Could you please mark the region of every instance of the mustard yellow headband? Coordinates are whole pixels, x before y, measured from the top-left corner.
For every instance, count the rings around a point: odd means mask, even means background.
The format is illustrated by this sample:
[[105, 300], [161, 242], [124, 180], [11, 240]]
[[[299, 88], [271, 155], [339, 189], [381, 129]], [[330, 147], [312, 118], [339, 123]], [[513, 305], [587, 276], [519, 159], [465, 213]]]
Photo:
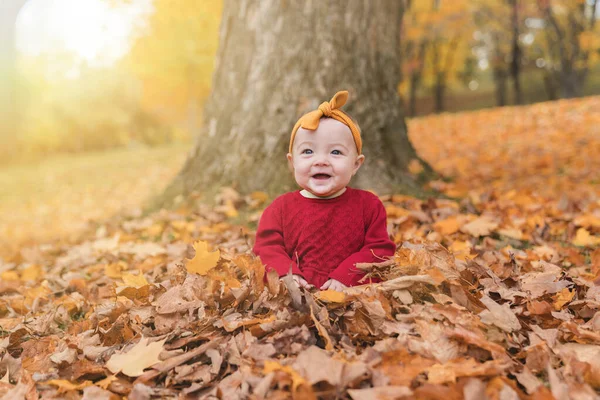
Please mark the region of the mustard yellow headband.
[[350, 128], [356, 147], [358, 154], [360, 155], [362, 151], [362, 141], [359, 128], [352, 120], [349, 116], [339, 109], [345, 104], [348, 98], [348, 91], [338, 91], [329, 102], [324, 102], [319, 106], [317, 110], [312, 111], [304, 115], [298, 120], [293, 129], [291, 135], [289, 148], [289, 152], [292, 153], [292, 147], [298, 129], [301, 127], [308, 130], [315, 130], [319, 127], [319, 122], [322, 117], [327, 117], [332, 118], [346, 125]]

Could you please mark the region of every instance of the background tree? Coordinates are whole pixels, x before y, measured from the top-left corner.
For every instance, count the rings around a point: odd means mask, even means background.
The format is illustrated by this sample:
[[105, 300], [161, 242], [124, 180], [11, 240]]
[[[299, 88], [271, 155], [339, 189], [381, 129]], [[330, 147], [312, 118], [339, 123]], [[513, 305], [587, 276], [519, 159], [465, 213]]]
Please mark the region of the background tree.
[[204, 128], [181, 172], [167, 190], [165, 200], [196, 191], [205, 193], [217, 186], [233, 185], [241, 192], [260, 190], [276, 193], [296, 187], [285, 161], [290, 131], [299, 116], [318, 107], [322, 101], [329, 100], [336, 91], [348, 88], [351, 100], [345, 109], [360, 123], [365, 142], [366, 163], [353, 184], [384, 192], [398, 189], [419, 190], [408, 170], [409, 163], [418, 157], [408, 139], [404, 117], [397, 91], [400, 78], [400, 32], [403, 9], [398, 1], [350, 2], [342, 0], [323, 2], [293, 2], [269, 1], [238, 3], [231, 0], [225, 1], [212, 91], [205, 109]]
[[437, 0], [429, 2], [408, 2], [403, 23], [402, 59], [403, 82], [399, 90], [408, 100], [408, 113], [413, 117], [416, 113], [416, 100], [419, 94], [427, 87], [431, 90], [435, 111], [440, 112], [444, 110], [444, 97], [448, 85], [459, 77], [459, 70], [463, 67], [468, 56], [472, 32], [472, 27], [470, 15], [470, 5], [468, 0], [444, 1]]
[[145, 29], [137, 33], [139, 37], [135, 42], [131, 51], [121, 64], [141, 81], [142, 90], [141, 98], [142, 108], [160, 117], [163, 121], [177, 126], [190, 137], [197, 137], [201, 124], [201, 110], [210, 92], [210, 78], [213, 71], [218, 42], [217, 37], [222, 7], [222, 1], [181, 2], [175, 7], [170, 0], [155, 0], [153, 4], [155, 9]]
[[426, 66], [427, 79], [431, 84], [434, 101], [434, 112], [441, 112], [445, 110], [444, 103], [445, 94], [449, 83], [459, 77], [458, 70], [463, 65], [470, 48], [473, 27], [470, 16], [470, 4], [468, 0], [444, 1], [433, 1], [433, 9], [427, 15], [430, 37], [425, 66]]
[[537, 0], [540, 13], [545, 22], [543, 33], [546, 37], [545, 44], [545, 66], [554, 79], [559, 85], [561, 92], [561, 97], [568, 98], [577, 97], [583, 95], [583, 88], [590, 66], [598, 62], [600, 55], [600, 36], [596, 22], [598, 4], [597, 0]]
[[496, 105], [503, 106], [509, 103], [507, 91], [509, 77], [512, 81], [513, 95], [513, 104], [520, 104], [524, 102], [520, 79], [523, 57], [523, 50], [520, 37], [523, 30], [524, 20], [527, 16], [525, 6], [521, 0], [482, 0], [474, 3], [473, 18], [483, 45], [487, 50], [495, 87]]

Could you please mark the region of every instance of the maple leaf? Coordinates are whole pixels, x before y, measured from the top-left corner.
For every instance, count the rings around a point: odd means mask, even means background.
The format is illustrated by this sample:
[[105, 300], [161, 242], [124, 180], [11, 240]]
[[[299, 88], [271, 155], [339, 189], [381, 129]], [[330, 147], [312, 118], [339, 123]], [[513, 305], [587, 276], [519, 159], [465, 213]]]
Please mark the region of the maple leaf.
[[475, 237], [484, 236], [489, 235], [493, 230], [497, 228], [499, 224], [488, 216], [482, 216], [464, 225], [460, 229], [461, 231], [469, 234]]
[[189, 273], [195, 273], [201, 275], [205, 275], [212, 269], [216, 266], [218, 261], [220, 257], [220, 251], [209, 252], [208, 247], [208, 243], [203, 241], [196, 241], [193, 246], [196, 251], [194, 258], [188, 261], [186, 265], [186, 268]]
[[127, 352], [119, 354], [112, 355], [105, 365], [114, 374], [121, 372], [126, 375], [132, 377], [136, 377], [142, 375], [145, 369], [161, 361], [158, 357], [163, 349], [163, 345], [166, 341], [166, 339], [152, 343], [148, 343], [150, 339], [142, 337], [138, 343]]

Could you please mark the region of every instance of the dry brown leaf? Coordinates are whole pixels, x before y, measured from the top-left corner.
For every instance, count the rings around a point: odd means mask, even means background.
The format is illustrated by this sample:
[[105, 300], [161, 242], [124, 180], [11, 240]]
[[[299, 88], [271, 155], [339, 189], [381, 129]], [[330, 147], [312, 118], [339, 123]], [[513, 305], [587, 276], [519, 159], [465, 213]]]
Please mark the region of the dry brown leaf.
[[521, 324], [508, 304], [500, 305], [487, 296], [483, 294], [480, 300], [488, 309], [479, 314], [481, 318], [482, 322], [486, 323], [490, 325], [494, 325], [506, 332], [512, 332], [521, 329]]
[[142, 375], [145, 369], [160, 362], [159, 355], [162, 350], [166, 339], [160, 341], [149, 343], [149, 339], [142, 337], [138, 343], [126, 352], [114, 355], [107, 361], [106, 366], [112, 373], [116, 374], [120, 372], [128, 376], [135, 377]]

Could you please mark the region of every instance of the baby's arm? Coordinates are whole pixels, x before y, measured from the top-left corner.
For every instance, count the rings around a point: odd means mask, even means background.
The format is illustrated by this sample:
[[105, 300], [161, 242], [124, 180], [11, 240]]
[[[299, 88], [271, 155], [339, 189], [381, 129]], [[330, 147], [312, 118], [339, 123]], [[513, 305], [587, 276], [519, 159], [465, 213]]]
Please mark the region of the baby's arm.
[[295, 262], [290, 258], [285, 249], [281, 215], [281, 210], [275, 202], [266, 208], [261, 217], [256, 234], [256, 239], [253, 251], [260, 258], [262, 263], [266, 266], [267, 271], [274, 269], [280, 277], [289, 274], [291, 264], [292, 274], [303, 277], [302, 273]]
[[387, 231], [386, 210], [382, 203], [377, 197], [373, 196], [365, 216], [366, 222], [366, 231], [364, 244], [358, 252], [352, 254], [347, 258], [333, 271], [329, 274], [329, 278], [337, 280], [347, 286], [354, 286], [360, 284], [358, 281], [364, 276], [364, 273], [355, 267], [355, 263], [372, 262], [380, 262], [384, 261], [384, 257], [389, 257], [394, 255], [396, 246], [390, 239]]

